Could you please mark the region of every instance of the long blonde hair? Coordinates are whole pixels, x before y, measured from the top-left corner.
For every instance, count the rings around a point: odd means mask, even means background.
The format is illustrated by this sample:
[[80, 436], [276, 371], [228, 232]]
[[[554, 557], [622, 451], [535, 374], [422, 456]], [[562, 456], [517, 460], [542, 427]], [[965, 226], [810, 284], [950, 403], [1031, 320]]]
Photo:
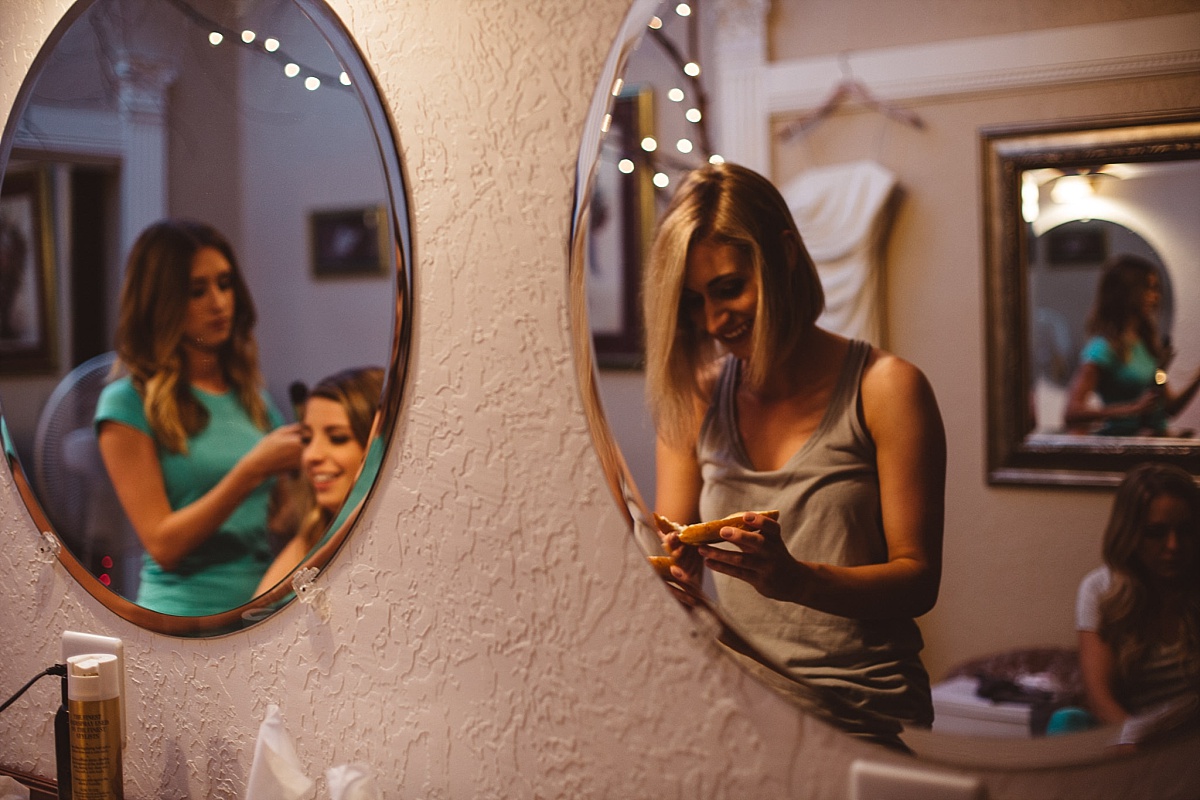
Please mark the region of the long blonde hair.
[[759, 295], [749, 361], [743, 378], [750, 387], [759, 387], [780, 359], [790, 354], [824, 309], [824, 293], [814, 263], [807, 252], [785, 200], [766, 178], [740, 165], [725, 163], [698, 168], [687, 176], [670, 203], [659, 224], [642, 283], [643, 308], [646, 336], [646, 365], [647, 399], [659, 436], [677, 446], [690, 446], [696, 402], [705, 400], [699, 377], [718, 355], [717, 344], [680, 309], [688, 258], [692, 247], [705, 240], [731, 245], [742, 251], [758, 277]]
[[241, 404], [259, 428], [267, 431], [269, 424], [266, 407], [259, 390], [262, 384], [253, 332], [257, 313], [229, 242], [211, 226], [188, 220], [163, 220], [142, 231], [129, 255], [122, 289], [116, 339], [119, 371], [127, 373], [142, 398], [144, 410], [156, 442], [170, 452], [186, 454], [188, 437], [202, 431], [208, 423], [208, 413], [191, 392], [184, 375], [183, 328], [189, 296], [191, 267], [196, 253], [206, 247], [219, 251], [231, 265], [234, 296], [234, 316], [231, 337], [221, 348], [220, 359], [225, 379], [232, 385]]
[[[380, 367], [362, 367], [338, 372], [319, 381], [307, 395], [308, 399], [318, 397], [337, 402], [345, 410], [352, 434], [364, 451], [364, 458], [381, 396], [384, 372]], [[317, 505], [309, 484], [305, 481], [305, 510], [302, 514], [297, 534], [310, 548], [315, 545], [333, 520], [333, 513]]]
[[1177, 583], [1185, 591], [1181, 599], [1183, 639], [1186, 655], [1184, 660], [1193, 666], [1193, 679], [1200, 681], [1200, 551], [1200, 491], [1191, 475], [1179, 467], [1161, 463], [1146, 463], [1129, 470], [1118, 489], [1103, 540], [1103, 558], [1112, 575], [1112, 586], [1101, 600], [1099, 636], [1113, 648], [1118, 685], [1127, 683], [1137, 665], [1152, 647], [1160, 643], [1161, 626], [1154, 624], [1161, 619], [1166, 606], [1163, 590], [1148, 572], [1138, 556], [1138, 548], [1146, 533], [1146, 519], [1153, 500], [1164, 495], [1182, 500], [1190, 510], [1189, 529], [1178, 533], [1191, 538], [1192, 556], [1190, 574]]

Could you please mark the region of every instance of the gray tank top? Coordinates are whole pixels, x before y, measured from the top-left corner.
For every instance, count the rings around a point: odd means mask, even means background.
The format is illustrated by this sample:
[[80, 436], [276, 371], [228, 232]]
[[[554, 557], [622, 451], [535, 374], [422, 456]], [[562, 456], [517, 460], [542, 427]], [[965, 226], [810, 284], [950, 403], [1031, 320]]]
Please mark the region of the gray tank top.
[[[888, 553], [882, 526], [875, 446], [862, 421], [860, 411], [860, 383], [871, 345], [852, 340], [833, 398], [813, 435], [780, 470], [755, 471], [745, 452], [738, 427], [736, 399], [740, 366], [736, 358], [726, 358], [712, 401], [702, 425], [697, 450], [703, 483], [699, 508], [702, 519], [712, 519], [747, 510], [779, 509], [784, 540], [791, 554], [799, 560], [849, 566], [886, 562]], [[923, 644], [917, 624], [909, 618], [859, 620], [832, 615], [794, 604], [765, 598], [743, 581], [714, 573], [719, 605], [735, 628], [763, 654], [796, 678], [837, 695], [838, 724], [848, 731], [866, 734], [897, 730], [897, 723], [930, 726], [933, 716], [928, 676], [918, 656]]]

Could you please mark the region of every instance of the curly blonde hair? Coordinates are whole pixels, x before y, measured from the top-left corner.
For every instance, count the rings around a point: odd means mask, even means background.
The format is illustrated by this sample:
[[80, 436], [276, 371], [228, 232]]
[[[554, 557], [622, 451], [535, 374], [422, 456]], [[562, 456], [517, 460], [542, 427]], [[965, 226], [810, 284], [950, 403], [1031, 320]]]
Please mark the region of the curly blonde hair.
[[143, 400], [144, 411], [157, 444], [173, 453], [187, 453], [187, 438], [206, 428], [209, 414], [191, 392], [184, 374], [183, 332], [193, 259], [202, 248], [212, 248], [221, 253], [231, 266], [234, 297], [234, 316], [231, 335], [219, 354], [225, 378], [234, 389], [242, 406], [261, 430], [269, 429], [267, 410], [260, 393], [262, 383], [253, 331], [257, 318], [254, 305], [230, 244], [217, 230], [203, 223], [186, 220], [164, 220], [150, 226], [140, 234], [129, 255], [121, 294], [119, 318], [116, 333], [117, 371], [127, 373]]

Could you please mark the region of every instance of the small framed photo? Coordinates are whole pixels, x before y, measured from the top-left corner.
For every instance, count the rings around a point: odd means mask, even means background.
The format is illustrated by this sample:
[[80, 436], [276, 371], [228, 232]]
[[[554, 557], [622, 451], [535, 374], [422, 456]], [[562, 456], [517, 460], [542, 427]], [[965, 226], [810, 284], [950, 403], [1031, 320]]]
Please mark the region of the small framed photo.
[[1047, 261], [1052, 266], [1098, 265], [1105, 261], [1110, 253], [1106, 226], [1094, 220], [1088, 221], [1079, 220], [1060, 224], [1045, 233]]
[[390, 259], [387, 252], [389, 239], [384, 205], [357, 208], [313, 211], [310, 215], [310, 238], [313, 275], [319, 278], [364, 277], [384, 275]]
[[0, 374], [31, 374], [53, 371], [56, 364], [54, 341], [55, 321], [53, 247], [46, 173], [39, 171], [6, 173], [0, 193]]

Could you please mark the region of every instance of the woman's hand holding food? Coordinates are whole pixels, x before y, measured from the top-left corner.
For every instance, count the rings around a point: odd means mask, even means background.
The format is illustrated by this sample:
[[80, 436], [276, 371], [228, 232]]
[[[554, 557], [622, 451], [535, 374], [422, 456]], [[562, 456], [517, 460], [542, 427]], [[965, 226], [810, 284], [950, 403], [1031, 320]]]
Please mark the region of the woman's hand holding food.
[[655, 520], [664, 552], [671, 559], [670, 578], [699, 592], [700, 589], [703, 561], [695, 547], [686, 545], [679, 539], [679, 532], [684, 527], [656, 513]]
[[720, 529], [720, 540], [736, 545], [737, 551], [701, 544], [697, 549], [706, 566], [712, 570], [744, 581], [768, 598], [785, 601], [795, 601], [798, 587], [802, 585], [804, 567], [792, 557], [782, 539], [780, 523], [763, 512], [746, 512], [736, 527], [728, 525]]

